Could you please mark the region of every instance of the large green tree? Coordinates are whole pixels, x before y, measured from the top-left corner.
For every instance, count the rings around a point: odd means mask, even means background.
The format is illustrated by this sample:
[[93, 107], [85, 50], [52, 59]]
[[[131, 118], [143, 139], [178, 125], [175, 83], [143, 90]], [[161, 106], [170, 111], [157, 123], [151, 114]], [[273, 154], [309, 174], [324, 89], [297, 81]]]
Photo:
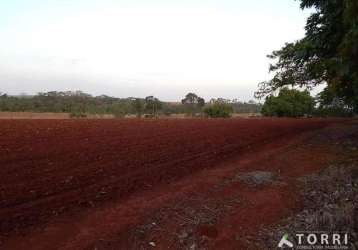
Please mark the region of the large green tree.
[[145, 101], [145, 106], [144, 106], [146, 111], [150, 114], [154, 116], [157, 116], [158, 112], [162, 107], [162, 105], [161, 101], [157, 98], [153, 96], [147, 96], [144, 101]]
[[204, 108], [204, 112], [208, 117], [215, 118], [226, 118], [231, 117], [231, 116], [233, 112], [233, 107], [231, 102], [232, 101], [221, 98], [217, 98], [219, 99], [211, 99], [209, 104]]
[[205, 104], [205, 100], [194, 93], [188, 93], [185, 97], [185, 98], [181, 100], [181, 102], [184, 106], [186, 110], [186, 112], [192, 116], [193, 116], [195, 112], [200, 111]]
[[136, 99], [133, 99], [131, 103], [132, 107], [136, 114], [138, 118], [142, 118], [141, 117], [144, 111], [144, 106], [145, 108], [144, 104], [145, 104], [143, 99], [138, 98], [134, 98]]
[[274, 76], [270, 81], [264, 82], [259, 84], [259, 90], [255, 93], [256, 97], [260, 98], [267, 95], [284, 86], [303, 86], [310, 88], [320, 84], [326, 83], [329, 89], [339, 98], [352, 107], [357, 113], [358, 109], [358, 0], [300, 0], [302, 9], [309, 8], [314, 8], [314, 12], [307, 20], [305, 37], [295, 42], [288, 43], [281, 49], [272, 53], [268, 57], [275, 60], [274, 64], [270, 66], [270, 71], [275, 72]]
[[266, 116], [291, 117], [303, 117], [301, 116], [312, 114], [314, 107], [314, 99], [312, 98], [307, 90], [303, 91], [298, 90], [294, 89], [289, 89], [286, 87], [282, 88], [277, 96], [271, 95], [267, 97], [263, 106], [262, 107], [261, 113]]

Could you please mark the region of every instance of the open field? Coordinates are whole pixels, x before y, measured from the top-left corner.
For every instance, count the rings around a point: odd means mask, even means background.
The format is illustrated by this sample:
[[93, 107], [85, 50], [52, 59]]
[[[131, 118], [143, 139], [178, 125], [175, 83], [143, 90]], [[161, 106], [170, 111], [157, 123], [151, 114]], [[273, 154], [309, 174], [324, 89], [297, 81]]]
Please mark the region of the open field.
[[[155, 244], [155, 249], [249, 249], [245, 236], [255, 233], [261, 226], [270, 225], [299, 209], [299, 198], [295, 193], [294, 179], [319, 170], [338, 158], [338, 151], [328, 142], [332, 136], [336, 142], [352, 136], [353, 121], [345, 120], [301, 119], [226, 119], [208, 120], [202, 119], [130, 120], [0, 120], [0, 249], [152, 249]], [[254, 171], [268, 171], [278, 177], [276, 185], [253, 186], [248, 184], [238, 175]]]
[[70, 119], [70, 114], [68, 113], [49, 113], [44, 112], [40, 113], [30, 112], [0, 112], [0, 119]]
[[[59, 113], [39, 112], [0, 112], [0, 119], [38, 119], [72, 119], [70, 113]], [[86, 119], [115, 119], [115, 116], [111, 114], [86, 114]], [[245, 118], [258, 117], [261, 115], [258, 113], [234, 113], [231, 118]], [[168, 116], [160, 115], [159, 118], [163, 119], [167, 119], [171, 118], [176, 119], [187, 119], [191, 117], [183, 113], [184, 114], [172, 114]], [[131, 118], [129, 119], [137, 118], [137, 116], [133, 114], [127, 115], [122, 118]]]
[[[0, 119], [52, 119], [71, 119], [71, 114], [69, 113], [60, 113], [40, 112], [0, 112]], [[91, 119], [111, 119], [115, 118], [114, 115], [108, 114], [87, 114], [86, 118]]]

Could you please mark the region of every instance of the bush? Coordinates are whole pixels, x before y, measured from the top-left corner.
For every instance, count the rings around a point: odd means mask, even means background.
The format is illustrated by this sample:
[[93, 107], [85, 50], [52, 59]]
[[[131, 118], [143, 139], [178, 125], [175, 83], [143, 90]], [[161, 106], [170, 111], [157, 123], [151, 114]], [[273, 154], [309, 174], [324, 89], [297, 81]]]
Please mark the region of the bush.
[[261, 113], [265, 116], [291, 117], [301, 117], [305, 115], [308, 115], [312, 114], [314, 107], [314, 99], [310, 95], [307, 90], [301, 91], [294, 89], [282, 88], [277, 96], [272, 95], [267, 97], [263, 106], [262, 107]]
[[85, 118], [88, 116], [84, 113], [80, 112], [71, 112], [70, 114], [70, 118]]
[[344, 99], [337, 96], [337, 94], [333, 88], [327, 86], [324, 90], [317, 95], [317, 103], [319, 104], [316, 110], [315, 111], [315, 115], [319, 116], [328, 117], [350, 117], [354, 115], [354, 110], [352, 106], [351, 105], [347, 105]]
[[204, 112], [208, 117], [215, 118], [226, 118], [231, 117], [232, 113], [233, 113], [233, 109], [231, 105], [226, 103], [214, 102], [216, 103], [211, 104], [208, 106], [204, 108]]
[[314, 115], [316, 116], [325, 117], [351, 117], [354, 115], [353, 110], [342, 106], [334, 106], [326, 107], [320, 106], [314, 111]]

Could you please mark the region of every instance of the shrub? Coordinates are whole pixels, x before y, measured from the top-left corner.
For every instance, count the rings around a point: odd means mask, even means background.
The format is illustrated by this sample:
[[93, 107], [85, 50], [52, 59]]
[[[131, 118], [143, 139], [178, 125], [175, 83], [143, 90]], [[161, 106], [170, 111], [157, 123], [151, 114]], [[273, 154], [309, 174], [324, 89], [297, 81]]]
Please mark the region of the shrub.
[[332, 87], [327, 86], [324, 90], [317, 95], [317, 103], [319, 104], [315, 111], [315, 115], [319, 116], [328, 117], [350, 117], [354, 115], [354, 110], [352, 105], [347, 105], [344, 99], [345, 98], [340, 98]]
[[312, 114], [314, 107], [314, 99], [310, 95], [307, 90], [301, 91], [294, 89], [282, 88], [277, 96], [271, 95], [267, 97], [263, 106], [262, 107], [261, 113], [265, 116], [291, 117], [303, 117], [301, 116]]
[[354, 114], [352, 109], [342, 106], [320, 106], [314, 111], [314, 115], [316, 116], [325, 117], [352, 117]]
[[204, 112], [208, 117], [215, 118], [226, 118], [231, 117], [232, 113], [233, 113], [233, 109], [231, 105], [227, 103], [215, 102], [204, 108]]
[[84, 113], [80, 112], [71, 112], [70, 114], [70, 118], [85, 118], [88, 116]]

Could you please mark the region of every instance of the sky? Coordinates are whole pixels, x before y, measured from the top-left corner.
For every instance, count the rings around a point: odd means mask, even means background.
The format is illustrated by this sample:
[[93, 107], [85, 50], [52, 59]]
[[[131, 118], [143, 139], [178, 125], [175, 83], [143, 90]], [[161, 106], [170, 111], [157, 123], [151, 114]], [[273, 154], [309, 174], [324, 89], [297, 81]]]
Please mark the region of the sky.
[[0, 0], [0, 92], [12, 94], [45, 92], [55, 90], [80, 90], [95, 95], [104, 94], [119, 97], [142, 97], [153, 95], [165, 101], [178, 101], [188, 92], [193, 92], [207, 99], [220, 97], [245, 101], [252, 99], [258, 83], [270, 78], [268, 70], [270, 62], [266, 55], [282, 47], [284, 43], [294, 41], [304, 36], [304, 25], [310, 12], [300, 10], [298, 1], [290, 0], [262, 0], [258, 1], [238, 0]]

